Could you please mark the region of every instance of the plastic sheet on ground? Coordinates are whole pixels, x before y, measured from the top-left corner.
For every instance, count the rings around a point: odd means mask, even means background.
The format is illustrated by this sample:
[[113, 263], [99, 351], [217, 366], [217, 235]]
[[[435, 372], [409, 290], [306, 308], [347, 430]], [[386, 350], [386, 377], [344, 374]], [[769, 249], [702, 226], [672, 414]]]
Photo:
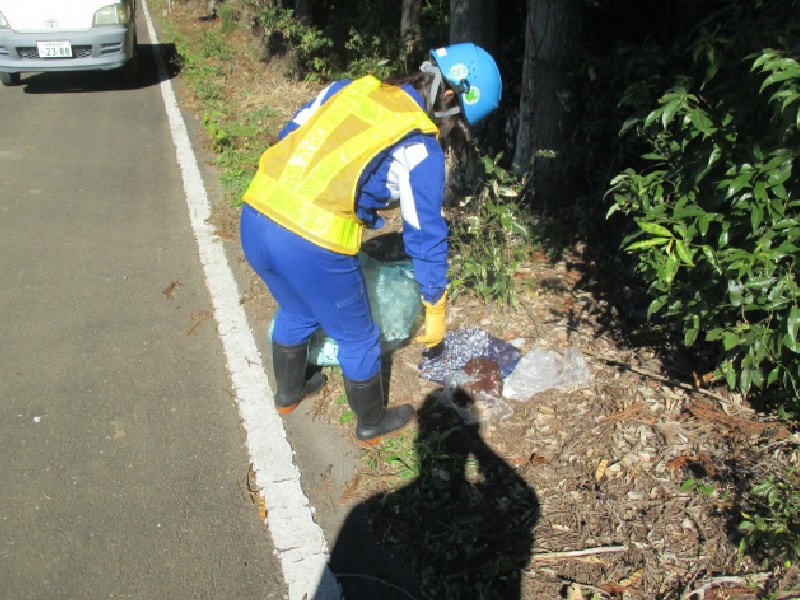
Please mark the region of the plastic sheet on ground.
[[464, 422], [470, 424], [481, 422], [502, 420], [513, 414], [513, 409], [502, 397], [503, 379], [513, 372], [521, 358], [521, 353], [515, 346], [478, 328], [446, 331], [443, 354], [435, 358], [423, 358], [419, 366], [422, 377], [444, 385], [439, 397], [440, 402], [456, 411]]
[[562, 355], [553, 351], [545, 351], [538, 349], [534, 349], [529, 352], [520, 360], [513, 373], [504, 380], [503, 397], [515, 400], [527, 400], [532, 396], [548, 389], [567, 389], [575, 386], [590, 383], [590, 373], [580, 352], [574, 348], [570, 348]]
[[521, 358], [521, 353], [516, 347], [509, 343], [493, 336], [484, 330], [477, 328], [468, 328], [457, 330], [450, 330], [446, 333], [444, 350], [440, 356], [433, 359], [423, 358], [419, 366], [422, 377], [443, 385], [447, 376], [455, 371], [463, 368], [469, 360], [483, 357], [495, 361], [498, 365], [504, 379], [514, 370]]

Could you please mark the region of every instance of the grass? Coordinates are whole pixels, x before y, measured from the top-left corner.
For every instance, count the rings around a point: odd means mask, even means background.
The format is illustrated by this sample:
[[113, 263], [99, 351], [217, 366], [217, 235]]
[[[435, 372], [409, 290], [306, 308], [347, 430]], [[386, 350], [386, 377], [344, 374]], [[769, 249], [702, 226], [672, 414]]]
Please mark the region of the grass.
[[196, 19], [202, 12], [202, 6], [196, 3], [170, 3], [171, 9], [166, 0], [150, 0], [151, 13], [155, 15], [164, 38], [175, 44], [177, 54], [176, 65], [188, 93], [181, 99], [200, 115], [208, 136], [208, 143], [213, 151], [225, 202], [237, 205], [256, 168], [260, 154], [275, 141], [279, 130], [299, 106], [315, 94], [320, 85], [288, 80], [279, 69], [267, 68], [261, 60], [262, 51], [257, 40], [247, 28], [247, 18], [242, 9], [245, 3], [227, 2], [219, 6], [219, 20], [205, 23]]

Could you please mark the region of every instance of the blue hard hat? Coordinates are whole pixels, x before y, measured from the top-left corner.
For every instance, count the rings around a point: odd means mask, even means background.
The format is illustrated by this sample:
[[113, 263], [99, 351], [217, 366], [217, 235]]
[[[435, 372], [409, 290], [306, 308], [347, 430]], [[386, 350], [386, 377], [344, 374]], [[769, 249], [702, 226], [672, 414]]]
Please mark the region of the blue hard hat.
[[459, 98], [464, 116], [469, 125], [474, 125], [498, 107], [502, 92], [502, 79], [496, 63], [490, 54], [475, 44], [469, 43], [461, 43], [431, 50], [431, 54], [446, 81], [459, 92]]

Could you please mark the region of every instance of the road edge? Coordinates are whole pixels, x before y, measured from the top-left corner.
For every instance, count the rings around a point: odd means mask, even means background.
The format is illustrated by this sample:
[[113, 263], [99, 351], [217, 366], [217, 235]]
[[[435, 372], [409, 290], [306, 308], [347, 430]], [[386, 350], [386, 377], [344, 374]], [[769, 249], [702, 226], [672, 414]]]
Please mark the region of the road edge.
[[290, 600], [339, 600], [342, 596], [335, 577], [328, 567], [328, 546], [322, 531], [313, 518], [314, 509], [300, 486], [300, 473], [293, 460], [294, 453], [287, 439], [283, 424], [272, 403], [273, 394], [254, 338], [239, 298], [239, 291], [222, 244], [209, 223], [211, 208], [191, 141], [162, 58], [158, 52], [158, 37], [145, 0], [141, 0], [155, 62], [159, 73], [160, 88], [181, 174], [187, 206], [213, 308], [218, 331], [223, 347], [258, 486], [264, 495], [267, 512], [266, 522], [281, 565]]

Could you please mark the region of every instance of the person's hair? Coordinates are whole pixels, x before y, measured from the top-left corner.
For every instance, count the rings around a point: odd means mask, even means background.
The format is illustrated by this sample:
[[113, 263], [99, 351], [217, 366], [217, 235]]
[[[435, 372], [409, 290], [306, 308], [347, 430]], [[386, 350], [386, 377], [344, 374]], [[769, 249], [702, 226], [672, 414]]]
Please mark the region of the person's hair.
[[[396, 76], [385, 79], [383, 83], [394, 86], [407, 85], [412, 86], [422, 98], [425, 104], [425, 110], [438, 127], [439, 131], [439, 140], [444, 149], [463, 146], [469, 138], [469, 128], [461, 112], [443, 117], [435, 117], [433, 113], [446, 111], [459, 105], [459, 100], [457, 94], [452, 94], [447, 99], [440, 89], [433, 106], [429, 106], [430, 91], [434, 81], [434, 74], [422, 72], [415, 72], [409, 74]], [[443, 86], [448, 86], [447, 82], [443, 81]]]

